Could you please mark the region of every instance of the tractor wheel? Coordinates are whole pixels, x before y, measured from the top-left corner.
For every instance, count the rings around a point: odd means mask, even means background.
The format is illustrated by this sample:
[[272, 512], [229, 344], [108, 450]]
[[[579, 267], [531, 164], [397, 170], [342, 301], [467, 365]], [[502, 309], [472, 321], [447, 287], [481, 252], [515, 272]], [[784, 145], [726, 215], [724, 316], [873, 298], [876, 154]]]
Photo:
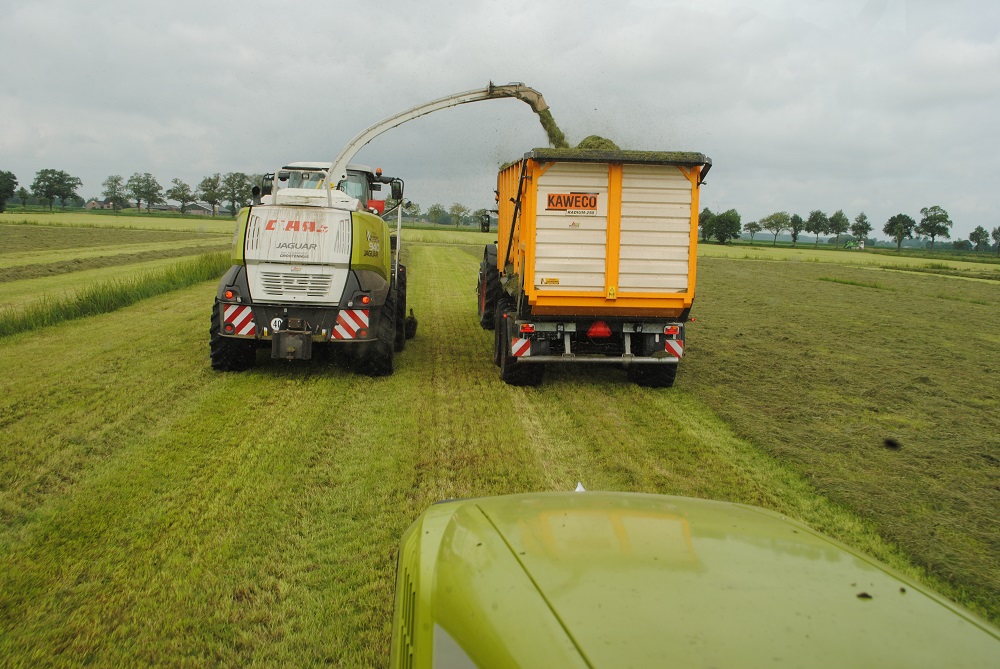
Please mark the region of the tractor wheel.
[[495, 310], [503, 291], [498, 270], [485, 259], [481, 262], [478, 287], [478, 314], [481, 327], [488, 330], [495, 326]]
[[678, 364], [639, 364], [628, 366], [627, 373], [629, 380], [640, 386], [653, 388], [672, 387], [674, 383], [678, 369]]
[[372, 377], [385, 376], [391, 375], [394, 371], [395, 333], [396, 307], [396, 289], [392, 288], [389, 293], [384, 304], [379, 313], [379, 320], [376, 332], [376, 340], [367, 343], [362, 362], [364, 373]]
[[254, 366], [256, 362], [256, 341], [221, 336], [222, 318], [222, 310], [220, 305], [217, 301], [213, 307], [212, 322], [210, 333], [210, 356], [212, 368], [218, 371], [244, 371]]
[[503, 344], [500, 350], [500, 378], [509, 385], [520, 386], [537, 386], [541, 383], [544, 373], [544, 363], [535, 364], [519, 363], [516, 358], [511, 352], [511, 341], [508, 324], [502, 318], [496, 322], [500, 332], [499, 339]]
[[397, 300], [395, 317], [394, 348], [395, 352], [402, 352], [405, 348], [407, 338], [406, 333], [406, 282], [405, 267], [400, 266], [398, 274]]

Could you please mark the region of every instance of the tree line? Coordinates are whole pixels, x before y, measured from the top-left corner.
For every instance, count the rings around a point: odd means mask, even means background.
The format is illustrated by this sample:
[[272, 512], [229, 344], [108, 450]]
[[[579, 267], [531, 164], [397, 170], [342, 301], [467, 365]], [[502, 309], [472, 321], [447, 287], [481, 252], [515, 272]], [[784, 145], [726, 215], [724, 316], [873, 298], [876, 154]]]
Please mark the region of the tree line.
[[[863, 210], [851, 221], [842, 209], [828, 215], [820, 210], [812, 210], [806, 218], [783, 211], [776, 212], [741, 226], [741, 218], [735, 208], [715, 215], [707, 206], [699, 215], [699, 228], [702, 240], [707, 241], [713, 239], [722, 244], [748, 234], [752, 243], [756, 234], [766, 231], [773, 235], [772, 245], [776, 244], [778, 236], [784, 232], [788, 233], [795, 247], [802, 233], [815, 235], [815, 243], [818, 247], [820, 235], [835, 235], [834, 244], [839, 245], [841, 236], [850, 233], [853, 240], [865, 241], [874, 245], [878, 241], [870, 237], [874, 227]], [[889, 217], [881, 231], [896, 243], [898, 252], [905, 240], [919, 236], [930, 239], [929, 247], [932, 251], [938, 238], [950, 239], [953, 222], [945, 209], [937, 205], [920, 208], [920, 221], [902, 213]], [[1000, 256], [1000, 225], [988, 232], [983, 226], [977, 226], [966, 240], [955, 240], [954, 248], [962, 250], [989, 248], [991, 237]]]
[[[116, 174], [108, 176], [102, 183], [104, 201], [116, 212], [133, 205], [140, 211], [144, 205], [147, 212], [156, 206], [170, 201], [177, 202], [181, 213], [185, 213], [192, 204], [202, 202], [210, 206], [214, 216], [220, 204], [229, 203], [232, 216], [251, 201], [253, 185], [260, 183], [261, 176], [240, 172], [218, 173], [205, 177], [195, 187], [178, 178], [173, 178], [170, 187], [164, 188], [150, 172], [136, 173], [127, 178]], [[32, 197], [52, 209], [56, 200], [60, 200], [62, 208], [76, 199], [82, 207], [83, 202], [76, 192], [82, 185], [82, 181], [62, 170], [40, 169], [29, 189], [18, 187], [17, 177], [9, 171], [0, 171], [0, 212], [4, 212], [6, 201], [15, 197], [24, 206]], [[447, 225], [479, 225], [490, 216], [487, 209], [472, 210], [460, 203], [454, 203], [447, 209], [441, 204], [431, 205], [423, 215], [424, 219], [436, 224]], [[421, 207], [416, 203], [404, 201], [403, 214], [413, 218], [421, 218]]]
[[[202, 202], [210, 205], [213, 217], [221, 204], [228, 202], [233, 216], [251, 200], [253, 187], [262, 177], [241, 172], [218, 173], [205, 177], [194, 187], [175, 177], [166, 190], [151, 173], [137, 173], [126, 179], [120, 175], [111, 175], [102, 182], [102, 195], [116, 213], [134, 201], [138, 210], [145, 203], [146, 211], [169, 200], [178, 202], [182, 215], [193, 203]], [[863, 210], [851, 221], [842, 209], [828, 215], [820, 210], [812, 210], [806, 218], [782, 210], [741, 225], [741, 215], [734, 208], [717, 214], [705, 207], [700, 214], [698, 222], [701, 239], [705, 241], [713, 239], [722, 244], [748, 234], [752, 243], [756, 234], [766, 231], [773, 235], [772, 246], [782, 232], [788, 232], [795, 247], [802, 232], [815, 235], [815, 245], [819, 244], [819, 235], [835, 235], [835, 244], [839, 245], [841, 236], [850, 233], [853, 239], [876, 243], [870, 236], [874, 229]], [[28, 192], [12, 172], [0, 170], [0, 212], [4, 211], [7, 200], [16, 197], [23, 206], [32, 196], [52, 209], [55, 200], [59, 199], [62, 207], [79, 198], [77, 192], [83, 181], [61, 170], [43, 169], [37, 172]], [[881, 230], [901, 249], [904, 241], [918, 235], [929, 239], [931, 251], [937, 239], [949, 239], [953, 223], [947, 211], [937, 205], [920, 208], [920, 222], [902, 212], [890, 217]], [[454, 203], [447, 209], [441, 204], [432, 204], [423, 215], [426, 220], [439, 225], [481, 225], [488, 230], [490, 211], [485, 209], [472, 210], [460, 203]], [[956, 240], [952, 247], [962, 250], [989, 248], [991, 238], [1000, 256], [1000, 225], [989, 231], [981, 225], [974, 229], [967, 240]], [[403, 214], [415, 218], [421, 217], [420, 205], [407, 201], [403, 205]]]
[[210, 205], [214, 216], [220, 204], [228, 202], [233, 216], [244, 206], [250, 203], [253, 186], [261, 181], [261, 175], [251, 175], [241, 172], [217, 173], [203, 178], [195, 188], [178, 178], [173, 178], [171, 188], [164, 189], [149, 172], [134, 174], [126, 180], [122, 175], [111, 175], [102, 182], [104, 198], [116, 212], [128, 202], [134, 201], [138, 210], [145, 201], [147, 213], [154, 206], [165, 203], [169, 200], [178, 202], [181, 214], [186, 213], [188, 207], [198, 201]]
[[[485, 220], [487, 228], [491, 219], [491, 212], [484, 208], [473, 210], [460, 203], [454, 203], [447, 209], [441, 204], [432, 204], [423, 215], [424, 220], [440, 225], [453, 225], [458, 226], [463, 225], [482, 226]], [[416, 215], [419, 215], [419, 207]]]
[[38, 171], [32, 184], [30, 193], [24, 186], [20, 186], [16, 177], [12, 172], [0, 170], [0, 212], [5, 211], [6, 201], [16, 196], [23, 205], [32, 195], [39, 201], [47, 203], [51, 210], [55, 198], [60, 199], [63, 206], [68, 202], [78, 197], [76, 192], [82, 184], [81, 180], [61, 170], [49, 169], [43, 169]]
[[[220, 204], [229, 202], [232, 216], [251, 201], [252, 187], [261, 181], [260, 175], [250, 175], [240, 172], [218, 173], [205, 177], [195, 188], [180, 179], [174, 178], [170, 187], [165, 189], [151, 173], [137, 173], [126, 179], [120, 175], [111, 175], [102, 182], [102, 195], [116, 213], [134, 202], [136, 209], [141, 209], [144, 202], [148, 213], [154, 205], [166, 204], [167, 200], [178, 202], [181, 213], [186, 213], [189, 206], [200, 201], [210, 205], [214, 217]], [[43, 169], [37, 172], [29, 190], [23, 186], [19, 186], [16, 176], [10, 171], [0, 171], [0, 212], [4, 212], [7, 201], [16, 197], [23, 206], [30, 198], [47, 205], [50, 211], [58, 198], [63, 208], [75, 200], [82, 201], [76, 193], [83, 181], [61, 170]]]

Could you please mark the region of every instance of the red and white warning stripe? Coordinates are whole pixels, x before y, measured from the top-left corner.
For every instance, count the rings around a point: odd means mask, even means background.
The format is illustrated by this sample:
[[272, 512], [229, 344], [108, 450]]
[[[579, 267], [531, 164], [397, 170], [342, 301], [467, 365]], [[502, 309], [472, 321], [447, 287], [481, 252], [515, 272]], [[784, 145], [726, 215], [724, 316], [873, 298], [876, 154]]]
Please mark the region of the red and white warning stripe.
[[675, 340], [667, 339], [665, 342], [665, 348], [666, 352], [670, 353], [677, 358], [681, 358], [683, 355], [684, 340]]
[[337, 322], [332, 333], [332, 338], [341, 340], [354, 339], [358, 336], [358, 330], [369, 328], [369, 310], [344, 309], [338, 313]]
[[225, 306], [224, 315], [224, 322], [233, 325], [235, 334], [243, 336], [254, 336], [256, 332], [252, 309], [248, 306], [244, 305], [235, 305], [231, 304]]
[[515, 338], [511, 340], [511, 352], [514, 357], [530, 357], [531, 349], [531, 340], [528, 339]]

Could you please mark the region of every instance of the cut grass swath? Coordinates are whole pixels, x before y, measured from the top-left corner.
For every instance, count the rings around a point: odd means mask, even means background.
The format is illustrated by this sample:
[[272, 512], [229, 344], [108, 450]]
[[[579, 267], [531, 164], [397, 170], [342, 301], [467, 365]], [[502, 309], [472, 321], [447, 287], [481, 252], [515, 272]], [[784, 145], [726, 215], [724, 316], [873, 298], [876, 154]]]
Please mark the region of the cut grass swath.
[[886, 290], [893, 291], [894, 289], [874, 283], [864, 282], [852, 280], [840, 279], [832, 277], [827, 277], [818, 277], [818, 280], [832, 282], [847, 285], [863, 287], [881, 290]]
[[229, 253], [220, 252], [196, 257], [159, 272], [141, 274], [133, 279], [108, 281], [85, 289], [72, 298], [59, 299], [46, 296], [23, 308], [6, 310], [0, 314], [0, 337], [11, 335], [57, 324], [69, 320], [113, 311], [134, 304], [139, 301], [185, 287], [220, 276], [231, 264]]
[[73, 273], [84, 270], [140, 263], [167, 258], [179, 258], [188, 257], [198, 254], [202, 255], [229, 249], [228, 245], [222, 245], [187, 247], [131, 253], [120, 253], [46, 263], [28, 264], [5, 268], [0, 266], [0, 283], [34, 279]]

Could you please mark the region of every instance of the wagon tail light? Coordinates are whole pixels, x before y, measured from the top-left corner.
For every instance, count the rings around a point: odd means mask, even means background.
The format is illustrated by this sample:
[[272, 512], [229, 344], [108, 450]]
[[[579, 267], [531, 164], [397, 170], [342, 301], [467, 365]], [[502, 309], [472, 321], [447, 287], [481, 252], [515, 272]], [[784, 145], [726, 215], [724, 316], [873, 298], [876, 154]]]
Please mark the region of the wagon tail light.
[[612, 332], [608, 325], [602, 321], [595, 321], [590, 327], [587, 332], [587, 336], [591, 338], [607, 338], [611, 336]]
[[666, 326], [664, 329], [664, 335], [678, 335], [680, 331], [679, 326]]
[[535, 328], [533, 323], [525, 323], [520, 326], [520, 333], [535, 333]]

